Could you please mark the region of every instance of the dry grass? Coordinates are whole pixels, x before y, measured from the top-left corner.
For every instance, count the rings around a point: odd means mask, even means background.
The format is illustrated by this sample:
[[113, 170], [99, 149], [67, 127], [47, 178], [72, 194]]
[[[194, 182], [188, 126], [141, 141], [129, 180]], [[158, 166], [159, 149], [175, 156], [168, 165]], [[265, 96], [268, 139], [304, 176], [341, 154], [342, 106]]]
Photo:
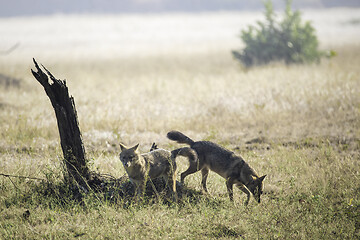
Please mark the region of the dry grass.
[[[54, 113], [42, 88], [30, 74], [31, 57], [35, 57], [60, 79], [66, 78], [70, 93], [74, 96], [85, 145], [93, 169], [119, 177], [125, 173], [118, 159], [118, 141], [130, 145], [140, 142], [142, 151], [147, 151], [154, 140], [161, 147], [172, 149], [178, 146], [166, 139], [166, 132], [177, 128], [196, 140], [207, 139], [219, 143], [241, 155], [261, 174], [268, 174], [265, 183], [266, 193], [260, 206], [251, 201], [249, 208], [242, 207], [244, 195], [236, 191], [234, 207], [228, 200], [223, 179], [213, 173], [209, 176], [209, 190], [212, 196], [201, 196], [196, 199], [185, 199], [181, 205], [151, 204], [134, 204], [124, 208], [122, 203], [99, 202], [97, 197], [88, 196], [84, 206], [62, 196], [45, 194], [47, 188], [38, 182], [0, 177], [0, 236], [5, 239], [18, 238], [34, 238], [159, 239], [228, 238], [263, 239], [359, 238], [359, 227], [360, 91], [360, 47], [358, 43], [358, 26], [340, 25], [356, 16], [357, 10], [349, 10], [339, 17], [333, 29], [324, 27], [336, 10], [331, 10], [328, 14], [311, 12], [305, 16], [312, 16], [316, 26], [321, 26], [320, 37], [324, 48], [331, 46], [339, 55], [332, 59], [325, 59], [318, 65], [285, 66], [279, 63], [247, 70], [241, 68], [231, 57], [230, 51], [239, 42], [230, 33], [239, 22], [248, 23], [260, 14], [249, 14], [242, 18], [233, 13], [207, 14], [220, 34], [212, 37], [209, 26], [201, 35], [199, 30], [208, 23], [206, 15], [186, 15], [189, 22], [167, 37], [166, 33], [175, 23], [180, 24], [183, 15], [147, 16], [143, 25], [142, 16], [110, 17], [92, 16], [70, 17], [64, 21], [64, 16], [50, 17], [38, 28], [34, 27], [44, 18], [29, 19], [26, 24], [23, 19], [0, 19], [0, 28], [11, 41], [18, 35], [10, 30], [18, 26], [19, 33], [24, 34], [26, 25], [37, 32], [25, 38], [17, 51], [0, 59], [0, 73], [20, 80], [20, 84], [6, 85], [0, 81], [0, 173], [46, 178], [55, 184], [55, 190], [61, 187], [61, 155]], [[98, 27], [108, 23], [126, 36], [122, 46], [115, 45], [122, 35], [109, 27], [102, 30], [111, 40], [104, 41], [93, 33], [75, 34], [77, 28], [100, 19]], [[187, 177], [187, 187], [200, 191], [200, 173]], [[332, 43], [327, 36], [347, 30]], [[144, 33], [145, 39], [138, 37], [136, 29], [150, 28]], [[59, 30], [51, 28], [52, 24], [60, 24], [62, 19], [66, 24]], [[175, 50], [170, 43], [182, 34], [188, 36], [175, 42]], [[165, 30], [151, 41], [155, 29]], [[186, 161], [179, 159], [180, 171], [186, 168]], [[110, 42], [115, 50], [100, 48]], [[31, 216], [24, 219], [23, 214], [28, 208]], [[49, 42], [52, 34], [58, 37], [53, 43]], [[37, 35], [45, 37], [37, 43]], [[161, 16], [168, 20], [162, 25]], [[135, 47], [125, 50], [133, 42]], [[77, 24], [68, 25], [77, 19]]]
[[[47, 67], [59, 78], [67, 77], [70, 90], [76, 101], [80, 124], [86, 143], [106, 141], [116, 145], [119, 140], [132, 144], [141, 141], [144, 145], [156, 141], [162, 144], [166, 143], [165, 133], [173, 128], [186, 131], [196, 139], [206, 138], [212, 131], [219, 140], [233, 140], [233, 144], [262, 136], [272, 139], [299, 139], [318, 136], [332, 136], [353, 138], [358, 135], [360, 94], [357, 64], [359, 60], [356, 56], [360, 49], [355, 46], [338, 48], [339, 56], [331, 60], [325, 60], [319, 65], [285, 67], [279, 64], [244, 71], [231, 59], [230, 54], [218, 52], [192, 56], [156, 57], [150, 57], [143, 59], [114, 59], [110, 61], [73, 63], [61, 62]], [[14, 144], [18, 137], [20, 142], [40, 138], [51, 140], [56, 139], [57, 133], [51, 107], [42, 89], [28, 73], [22, 87], [4, 91], [1, 99], [3, 112], [1, 119], [7, 132], [4, 144]], [[65, 76], [60, 76], [62, 72], [66, 72]]]

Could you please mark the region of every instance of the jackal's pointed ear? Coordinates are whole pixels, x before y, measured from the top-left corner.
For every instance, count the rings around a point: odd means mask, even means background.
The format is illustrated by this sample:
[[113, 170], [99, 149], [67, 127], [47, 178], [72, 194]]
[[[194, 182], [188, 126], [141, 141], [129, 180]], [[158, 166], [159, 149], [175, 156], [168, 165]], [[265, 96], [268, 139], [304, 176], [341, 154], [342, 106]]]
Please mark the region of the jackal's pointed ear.
[[261, 181], [265, 180], [263, 179], [268, 175], [264, 175], [260, 177], [259, 180]]
[[121, 143], [119, 143], [121, 150], [122, 151], [126, 150], [127, 149], [126, 146]]
[[136, 144], [135, 146], [131, 148], [131, 150], [136, 151], [138, 148], [139, 144]]

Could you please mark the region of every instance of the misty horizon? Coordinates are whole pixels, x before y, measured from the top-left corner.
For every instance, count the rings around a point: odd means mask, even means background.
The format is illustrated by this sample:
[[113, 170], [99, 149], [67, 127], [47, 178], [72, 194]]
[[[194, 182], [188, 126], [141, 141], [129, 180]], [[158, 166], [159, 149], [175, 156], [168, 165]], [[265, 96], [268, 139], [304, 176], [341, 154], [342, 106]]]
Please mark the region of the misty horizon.
[[[72, 1], [68, 0], [58, 1], [52, 0], [48, 1], [42, 0], [35, 0], [31, 1], [21, 0], [8, 1], [0, 0], [0, 17], [32, 16], [37, 15], [70, 14], [110, 14], [133, 13], [150, 13], [183, 12], [198, 12], [221, 11], [244, 11], [248, 10], [255, 11], [264, 10], [263, 1], [259, 0], [249, 2], [244, 0], [182, 0], [125, 0], [120, 2], [115, 0], [99, 1], [101, 0], [84, 0]], [[360, 2], [356, 0], [345, 0], [340, 2], [335, 0], [305, 0], [301, 1], [293, 1], [292, 5], [294, 9], [311, 8], [351, 7], [360, 7]], [[283, 9], [285, 6], [285, 0], [272, 0], [275, 9]]]

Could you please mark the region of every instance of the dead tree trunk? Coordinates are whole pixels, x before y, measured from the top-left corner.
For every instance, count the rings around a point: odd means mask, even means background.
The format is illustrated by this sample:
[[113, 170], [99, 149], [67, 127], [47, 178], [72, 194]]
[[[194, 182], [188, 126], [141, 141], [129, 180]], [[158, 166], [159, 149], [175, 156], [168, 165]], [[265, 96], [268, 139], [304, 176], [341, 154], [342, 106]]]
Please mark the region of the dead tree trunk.
[[[77, 114], [73, 97], [69, 95], [65, 80], [58, 80], [43, 66], [47, 74], [42, 71], [35, 60], [33, 59], [37, 72], [31, 70], [33, 75], [44, 88], [45, 91], [50, 100], [55, 112], [60, 137], [61, 147], [63, 152], [64, 160], [67, 172], [67, 176], [70, 181], [74, 181], [83, 188], [89, 190], [89, 186], [87, 182], [90, 178], [90, 172], [87, 166], [87, 162], [85, 154], [85, 150], [83, 145], [81, 133], [79, 128]], [[52, 83], [49, 83], [49, 78], [51, 79]]]

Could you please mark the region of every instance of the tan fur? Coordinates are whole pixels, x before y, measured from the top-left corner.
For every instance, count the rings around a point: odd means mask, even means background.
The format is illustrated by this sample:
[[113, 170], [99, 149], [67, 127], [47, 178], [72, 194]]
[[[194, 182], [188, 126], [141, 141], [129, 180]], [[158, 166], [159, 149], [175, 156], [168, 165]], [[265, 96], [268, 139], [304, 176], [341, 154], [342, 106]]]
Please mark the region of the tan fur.
[[120, 143], [121, 150], [120, 159], [128, 175], [131, 182], [135, 185], [136, 190], [136, 194], [139, 198], [143, 194], [147, 180], [152, 180], [159, 177], [163, 177], [167, 183], [168, 186], [172, 192], [174, 197], [174, 200], [177, 201], [176, 186], [176, 164], [175, 160], [178, 155], [187, 156], [189, 160], [196, 159], [196, 155], [195, 151], [189, 148], [183, 148], [177, 149], [171, 152], [166, 150], [157, 148], [156, 144], [153, 144], [150, 150], [150, 152], [142, 154], [138, 153], [138, 144], [133, 147], [128, 148]]
[[202, 186], [205, 192], [207, 192], [206, 182], [209, 170], [211, 170], [217, 173], [221, 176], [226, 179], [226, 184], [230, 200], [233, 201], [233, 186], [234, 184], [247, 195], [247, 200], [245, 201], [245, 205], [249, 204], [250, 196], [250, 191], [260, 204], [260, 196], [262, 193], [262, 182], [266, 175], [259, 177], [255, 171], [245, 162], [241, 156], [237, 156], [232, 152], [212, 142], [206, 141], [194, 141], [180, 132], [176, 131], [172, 131], [167, 134], [168, 138], [179, 143], [184, 143], [190, 145], [191, 148], [195, 150], [198, 156], [198, 161], [190, 162], [189, 168], [181, 174], [181, 182], [183, 183], [186, 176], [201, 170], [202, 174]]

